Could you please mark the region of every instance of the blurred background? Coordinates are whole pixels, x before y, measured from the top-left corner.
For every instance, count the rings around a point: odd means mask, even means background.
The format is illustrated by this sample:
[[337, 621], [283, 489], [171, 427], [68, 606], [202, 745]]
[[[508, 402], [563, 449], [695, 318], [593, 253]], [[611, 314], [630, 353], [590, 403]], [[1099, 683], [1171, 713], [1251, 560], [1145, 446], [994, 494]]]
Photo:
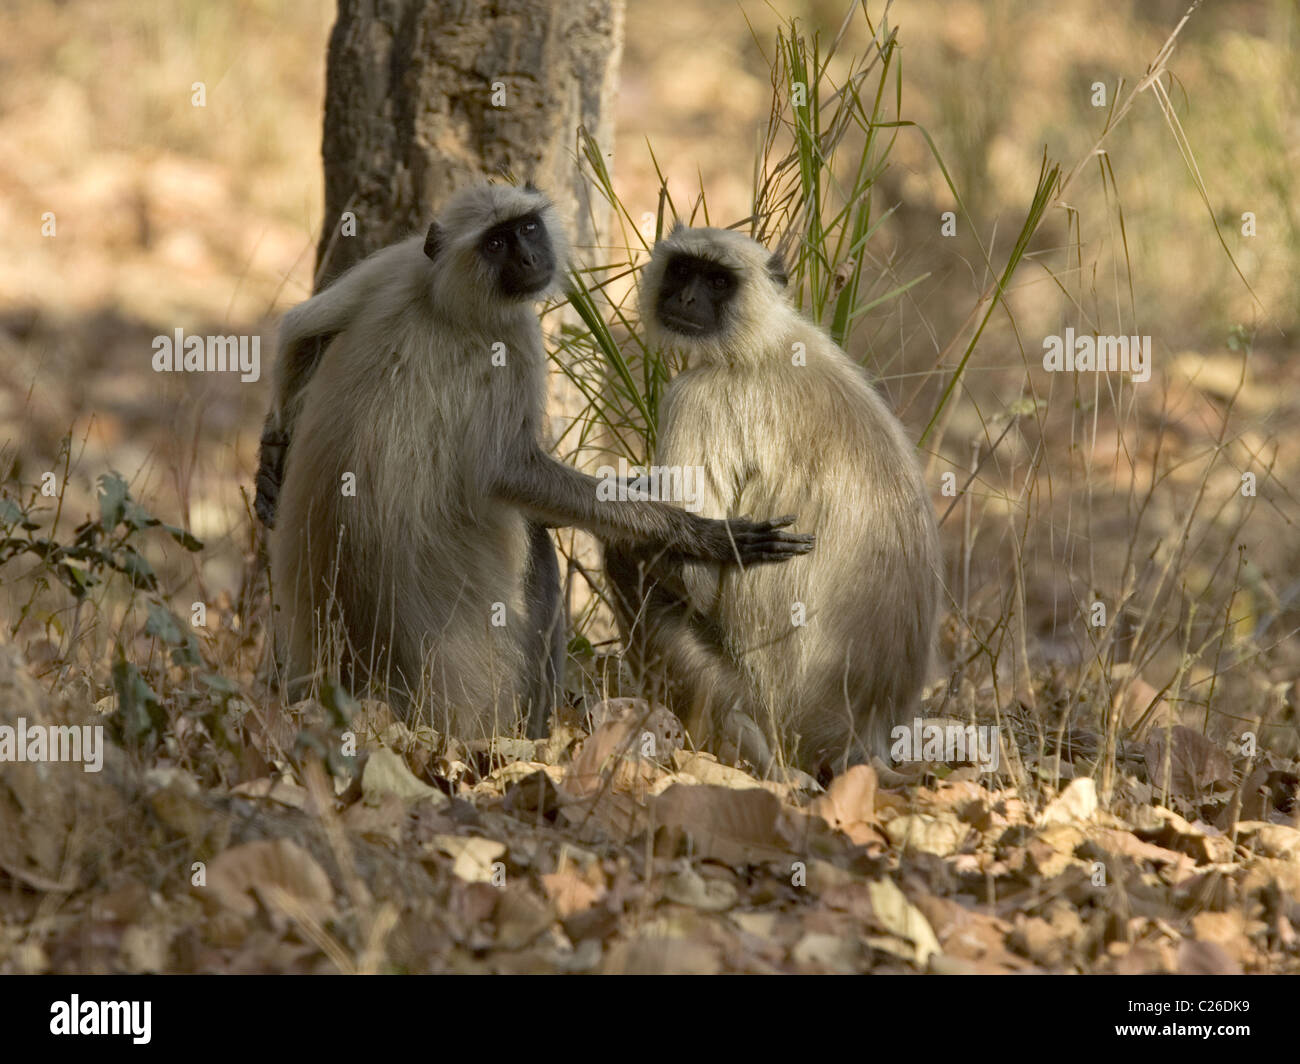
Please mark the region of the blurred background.
[[[1194, 12], [1168, 60], [1165, 107], [1149, 88], [1101, 141], [1115, 107], [1131, 93], [1187, 9], [1186, 0], [905, 0], [870, 6], [874, 24], [897, 30], [901, 93], [888, 110], [903, 120], [872, 193], [881, 222], [865, 249], [863, 271], [883, 293], [909, 287], [865, 313], [848, 346], [874, 373], [915, 439], [941, 414], [921, 446], [941, 516], [955, 499], [940, 494], [945, 471], [972, 491], [943, 524], [952, 615], [942, 655], [950, 689], [1067, 712], [1101, 660], [1106, 700], [1125, 693], [1129, 723], [1153, 709], [1214, 732], [1268, 715], [1276, 743], [1295, 750], [1295, 683], [1300, 667], [1300, 361], [1293, 357], [1300, 296], [1300, 220], [1292, 188], [1300, 165], [1300, 12], [1294, 0], [1222, 0]], [[325, 58], [334, 5], [312, 0], [7, 0], [0, 24], [0, 475], [25, 492], [48, 470], [68, 470], [64, 510], [74, 523], [95, 510], [95, 477], [117, 469], [151, 511], [205, 541], [197, 555], [160, 543], [167, 592], [197, 586], [206, 601], [231, 603], [256, 546], [249, 508], [278, 313], [308, 295], [322, 215], [321, 132]], [[776, 31], [789, 19], [830, 42], [846, 18], [842, 1], [698, 4], [689, 0], [629, 0], [617, 102], [613, 186], [633, 220], [658, 210], [661, 172], [679, 210], [705, 192], [710, 222], [726, 224], [750, 214], [757, 154], [772, 105]], [[1154, 372], [1148, 385], [1050, 375], [1041, 370], [1042, 338], [1065, 329], [1153, 337]], [[165, 377], [149, 370], [154, 335], [262, 332], [262, 380]], [[1044, 156], [1077, 174], [1048, 212], [948, 403], [939, 401], [1033, 200]], [[35, 664], [65, 655], [58, 607], [23, 617], [19, 640]], [[29, 600], [30, 563], [5, 568], [7, 604]], [[838, 48], [844, 58], [869, 52], [871, 36], [857, 21]], [[1092, 601], [1109, 604], [1108, 637], [1100, 642], [1086, 621]], [[964, 206], [955, 235], [943, 235], [942, 212], [956, 210]], [[1242, 496], [1242, 472], [1257, 474], [1258, 496]], [[191, 106], [192, 82], [206, 82], [206, 107]], [[42, 216], [53, 211], [58, 234], [42, 236]], [[91, 669], [90, 695], [106, 689]]]

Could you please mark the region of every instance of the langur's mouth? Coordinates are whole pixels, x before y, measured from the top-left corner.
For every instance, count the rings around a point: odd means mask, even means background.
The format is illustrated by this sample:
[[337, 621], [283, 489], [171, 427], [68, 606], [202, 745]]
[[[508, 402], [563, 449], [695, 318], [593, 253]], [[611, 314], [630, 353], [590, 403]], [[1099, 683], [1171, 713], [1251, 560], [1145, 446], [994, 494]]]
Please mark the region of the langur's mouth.
[[511, 286], [510, 294], [521, 301], [537, 296], [551, 285], [553, 278], [553, 272], [548, 271], [517, 278]]
[[661, 311], [659, 316], [660, 324], [670, 331], [689, 336], [697, 336], [705, 333], [705, 327], [698, 322]]

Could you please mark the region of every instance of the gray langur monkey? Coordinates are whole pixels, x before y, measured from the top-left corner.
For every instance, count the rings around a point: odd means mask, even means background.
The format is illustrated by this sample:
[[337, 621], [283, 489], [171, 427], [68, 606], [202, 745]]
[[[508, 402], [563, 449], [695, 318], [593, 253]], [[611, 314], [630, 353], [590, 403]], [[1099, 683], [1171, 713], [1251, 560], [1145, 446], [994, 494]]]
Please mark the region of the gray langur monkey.
[[912, 445], [861, 367], [787, 301], [781, 259], [739, 232], [680, 226], [657, 245], [640, 281], [641, 316], [653, 346], [682, 355], [687, 368], [671, 381], [662, 400], [654, 462], [659, 468], [703, 470], [700, 513], [720, 518], [739, 512], [798, 512], [801, 526], [816, 534], [818, 550], [789, 564], [742, 570], [671, 558], [617, 543], [606, 545], [606, 569], [629, 658], [644, 680], [678, 712], [695, 742], [747, 760], [766, 772], [779, 743], [797, 767], [823, 776], [874, 753], [887, 757], [889, 729], [910, 718], [929, 669], [939, 589], [938, 530]]
[[780, 531], [794, 519], [712, 521], [659, 502], [600, 502], [597, 481], [549, 457], [543, 446], [546, 357], [534, 303], [554, 291], [568, 257], [564, 231], [549, 200], [535, 189], [482, 184], [452, 196], [425, 235], [378, 251], [285, 316], [270, 425], [286, 434], [282, 484], [266, 481], [274, 522], [269, 545], [272, 582], [291, 692], [336, 667], [349, 686], [382, 686], [399, 715], [419, 715], [445, 731], [471, 738], [512, 726], [523, 711], [530, 735], [542, 734], [555, 698], [565, 638], [557, 561], [546, 526], [578, 525], [627, 546], [647, 546], [718, 564], [781, 561], [811, 550], [811, 537]]

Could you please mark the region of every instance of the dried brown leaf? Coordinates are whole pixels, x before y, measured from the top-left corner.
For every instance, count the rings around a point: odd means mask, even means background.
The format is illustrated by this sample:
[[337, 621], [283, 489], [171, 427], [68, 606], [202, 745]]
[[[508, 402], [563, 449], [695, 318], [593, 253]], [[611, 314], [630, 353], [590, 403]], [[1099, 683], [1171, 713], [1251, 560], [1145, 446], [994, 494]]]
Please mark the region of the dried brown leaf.
[[245, 918], [256, 914], [258, 899], [270, 911], [291, 916], [296, 914], [298, 906], [319, 922], [334, 912], [333, 891], [328, 876], [308, 852], [290, 839], [259, 840], [233, 847], [216, 856], [208, 865], [206, 887], [194, 887], [199, 896]]

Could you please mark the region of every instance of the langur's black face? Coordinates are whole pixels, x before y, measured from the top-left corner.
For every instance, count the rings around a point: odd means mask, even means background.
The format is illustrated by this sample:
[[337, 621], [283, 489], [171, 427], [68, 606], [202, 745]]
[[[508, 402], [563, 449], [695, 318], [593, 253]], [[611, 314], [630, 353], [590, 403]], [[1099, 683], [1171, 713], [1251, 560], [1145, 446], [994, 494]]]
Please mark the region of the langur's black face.
[[685, 254], [675, 254], [667, 263], [661, 284], [656, 307], [659, 324], [669, 330], [685, 336], [702, 337], [713, 335], [721, 331], [725, 320], [725, 309], [735, 296], [739, 286], [738, 278], [732, 270], [715, 262]]
[[496, 273], [499, 291], [507, 297], [522, 298], [539, 293], [551, 283], [556, 266], [554, 253], [548, 232], [539, 212], [533, 212], [498, 224], [485, 232], [480, 242], [479, 251], [483, 259]]

